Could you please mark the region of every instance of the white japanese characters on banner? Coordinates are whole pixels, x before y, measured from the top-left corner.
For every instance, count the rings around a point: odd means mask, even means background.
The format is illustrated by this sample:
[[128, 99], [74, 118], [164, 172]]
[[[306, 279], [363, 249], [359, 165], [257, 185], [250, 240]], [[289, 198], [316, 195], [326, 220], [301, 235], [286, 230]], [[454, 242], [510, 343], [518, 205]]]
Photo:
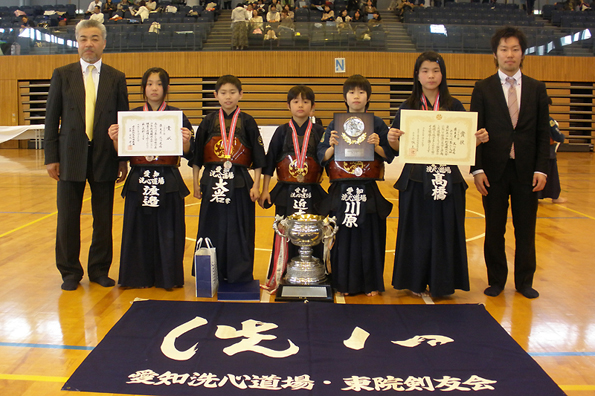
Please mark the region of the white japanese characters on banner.
[[128, 111], [124, 112], [118, 112], [118, 124], [120, 129], [118, 139], [118, 156], [161, 156], [165, 155], [174, 156], [178, 156], [183, 154], [183, 140], [181, 130], [183, 125], [182, 120], [182, 111]]
[[[459, 395], [521, 396], [534, 395], [561, 396], [565, 394], [535, 361], [480, 304], [392, 305], [357, 304], [259, 304], [153, 300], [135, 302], [70, 377], [62, 389], [80, 392], [166, 396], [238, 396], [289, 395], [334, 396], [361, 394], [390, 395], [397, 393], [416, 395], [440, 394]], [[358, 185], [351, 185], [353, 189], [349, 195], [357, 194]], [[362, 217], [367, 203], [361, 201]]]
[[400, 138], [400, 144], [399, 157], [402, 162], [416, 164], [429, 164], [474, 165], [476, 144], [475, 133], [477, 129], [477, 113], [473, 112], [426, 111], [418, 110], [401, 110], [401, 123], [400, 128], [404, 133]]
[[[308, 373], [284, 378], [274, 374], [266, 375], [227, 373], [218, 375], [211, 372], [173, 373], [169, 371], [160, 374], [150, 369], [144, 369], [128, 375], [128, 384], [141, 384], [153, 386], [181, 386], [212, 388], [233, 387], [239, 389], [259, 389], [273, 391], [287, 389], [295, 390], [302, 389], [312, 390], [317, 385]], [[458, 377], [445, 375], [441, 378], [431, 378], [430, 376], [374, 377], [352, 375], [343, 379], [344, 385], [340, 391], [353, 391], [382, 392], [390, 390], [407, 392], [418, 391], [472, 391], [493, 390], [497, 381], [483, 378], [474, 374], [464, 380]], [[299, 353], [300, 348], [287, 338], [288, 349], [275, 351], [259, 343], [277, 339], [276, 335], [264, 334], [279, 328], [278, 324], [251, 319], [242, 320], [242, 328], [238, 330], [228, 325], [217, 325], [216, 339], [242, 339], [221, 351], [230, 357], [239, 353], [255, 353], [275, 359], [286, 358]], [[197, 328], [208, 324], [207, 320], [198, 316], [176, 327], [164, 337], [161, 349], [165, 356], [173, 360], [190, 360], [198, 351], [198, 342], [185, 351], [178, 351], [175, 346], [176, 339]], [[409, 339], [390, 342], [398, 347], [414, 348], [426, 342], [433, 347], [438, 347], [455, 341], [451, 337], [440, 335], [417, 335]], [[364, 349], [366, 341], [371, 334], [360, 327], [355, 327], [350, 338], [343, 341], [344, 347], [355, 350]], [[323, 381], [319, 386], [330, 385], [329, 381]]]

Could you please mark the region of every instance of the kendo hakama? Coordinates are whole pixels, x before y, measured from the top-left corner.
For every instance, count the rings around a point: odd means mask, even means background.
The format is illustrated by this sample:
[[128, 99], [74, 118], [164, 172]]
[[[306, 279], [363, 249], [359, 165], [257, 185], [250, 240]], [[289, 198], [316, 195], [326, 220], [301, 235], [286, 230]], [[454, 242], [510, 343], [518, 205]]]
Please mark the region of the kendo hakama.
[[[431, 295], [436, 297], [453, 294], [456, 289], [469, 291], [469, 285], [465, 229], [465, 209], [467, 185], [458, 167], [451, 165], [440, 166], [415, 164], [406, 164], [400, 177], [394, 187], [399, 190], [399, 217], [392, 284], [397, 289], [408, 289], [416, 293], [423, 293], [429, 285]], [[453, 97], [453, 104], [449, 110], [456, 111], [465, 111], [463, 105]], [[440, 174], [441, 185], [445, 185], [444, 191], [435, 189], [433, 182], [436, 178], [435, 174]], [[400, 129], [400, 111], [395, 118], [392, 127]], [[399, 109], [408, 109], [405, 103]]]
[[[131, 158], [131, 168], [121, 194], [125, 199], [119, 277], [118, 283], [123, 287], [141, 288], [154, 286], [167, 289], [184, 286], [183, 262], [185, 241], [185, 208], [184, 199], [190, 192], [185, 184], [177, 166], [179, 161], [179, 157], [169, 157], [171, 165], [163, 165], [164, 161], [153, 161], [158, 165], [134, 164], [135, 160]], [[192, 126], [185, 115], [182, 124], [192, 131]], [[166, 106], [164, 111], [180, 110], [174, 107]], [[183, 156], [190, 160], [193, 151]], [[132, 111], [143, 111], [142, 106]]]
[[[441, 178], [446, 181], [446, 195], [443, 200], [434, 200], [434, 172], [427, 172], [429, 165], [406, 164], [395, 186], [399, 191], [399, 217], [392, 285], [397, 289], [408, 289], [416, 293], [423, 293], [429, 285], [431, 295], [435, 297], [453, 294], [456, 289], [469, 291], [469, 284], [465, 232], [465, 197], [467, 185], [457, 166], [444, 166]], [[451, 169], [449, 174], [445, 168]]]
[[[357, 169], [344, 161], [336, 162], [332, 157], [325, 165], [331, 178], [328, 197], [322, 202], [319, 212], [337, 217], [338, 231], [330, 255], [332, 274], [331, 273], [332, 284], [336, 291], [350, 294], [378, 292], [385, 291], [383, 278], [386, 244], [386, 220], [392, 209], [392, 204], [383, 197], [375, 181], [382, 180], [384, 175], [384, 161], [391, 163], [394, 156], [387, 139], [388, 127], [379, 117], [374, 116], [374, 131], [380, 137], [380, 144], [386, 155], [386, 160], [375, 153], [375, 161], [363, 162], [363, 173], [356, 177]], [[330, 146], [329, 141], [331, 132], [334, 128], [334, 121], [329, 124], [324, 136], [324, 140], [318, 145], [318, 157], [320, 161], [324, 158], [324, 154]], [[333, 180], [332, 172], [336, 172], [337, 178]]]
[[[308, 143], [306, 161], [308, 172], [304, 177], [303, 181], [298, 181], [298, 175], [295, 169], [290, 163], [295, 160], [295, 153], [291, 127], [287, 123], [277, 128], [271, 140], [266, 157], [266, 165], [263, 169], [262, 174], [272, 176], [276, 170], [278, 181], [270, 193], [271, 201], [275, 206], [275, 215], [286, 217], [297, 213], [314, 214], [319, 214], [316, 207], [327, 195], [320, 183], [323, 168], [318, 164], [316, 152], [318, 144], [324, 135], [324, 129], [319, 124], [313, 124]], [[304, 123], [301, 127], [294, 122], [301, 151], [308, 122]], [[299, 255], [299, 248], [290, 242], [287, 245], [287, 262]], [[274, 242], [267, 278], [271, 277], [275, 259], [279, 253]], [[324, 261], [323, 252], [325, 246], [321, 243], [313, 247], [313, 256]], [[265, 208], [269, 207], [267, 202]]]
[[[202, 198], [197, 239], [209, 237], [216, 249], [219, 280], [231, 283], [247, 282], [253, 280], [255, 237], [255, 204], [250, 198], [250, 191], [254, 182], [247, 169], [262, 168], [265, 164], [265, 154], [262, 140], [256, 121], [249, 115], [241, 111], [236, 127], [231, 161], [233, 165], [227, 172], [223, 165], [224, 161], [222, 145], [216, 143], [221, 141], [221, 136], [218, 111], [206, 116], [197, 130], [195, 153], [193, 164], [204, 168], [200, 183]], [[234, 112], [229, 115], [225, 114], [226, 131], [229, 131]]]

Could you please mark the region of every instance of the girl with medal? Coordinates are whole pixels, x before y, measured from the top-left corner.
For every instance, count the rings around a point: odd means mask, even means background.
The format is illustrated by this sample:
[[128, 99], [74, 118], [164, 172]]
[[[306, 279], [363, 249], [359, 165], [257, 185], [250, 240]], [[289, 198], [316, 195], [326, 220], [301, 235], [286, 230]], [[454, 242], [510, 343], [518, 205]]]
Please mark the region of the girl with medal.
[[[169, 290], [182, 287], [184, 283], [183, 264], [185, 241], [185, 209], [184, 198], [190, 193], [179, 172], [180, 156], [161, 156], [159, 157], [130, 157], [131, 169], [121, 194], [125, 199], [119, 277], [119, 286], [134, 288], [160, 287]], [[143, 75], [141, 85], [142, 93], [146, 103], [132, 111], [179, 111], [179, 109], [168, 105], [165, 101], [169, 86], [169, 74], [161, 68], [150, 68]], [[184, 158], [191, 160], [193, 139], [192, 126], [184, 114], [182, 130]], [[107, 130], [117, 150], [118, 125], [113, 125]]]
[[[318, 158], [327, 169], [330, 179], [329, 195], [320, 206], [320, 213], [337, 217], [338, 230], [335, 242], [330, 252], [332, 284], [335, 290], [345, 295], [350, 294], [364, 293], [369, 296], [374, 296], [385, 290], [383, 280], [386, 238], [386, 220], [392, 209], [392, 204], [384, 198], [378, 188], [376, 180], [383, 180], [384, 162], [390, 163], [395, 157], [387, 139], [388, 128], [381, 118], [374, 116], [373, 132], [367, 137], [367, 143], [374, 144], [374, 161], [335, 161], [334, 157], [335, 147], [342, 138], [335, 129], [334, 120], [328, 126], [323, 139], [318, 146]], [[344, 99], [349, 113], [362, 113], [367, 111], [371, 94], [371, 83], [362, 75], [353, 75], [346, 80], [343, 86]]]
[[[392, 284], [397, 289], [409, 289], [415, 296], [430, 295], [436, 297], [453, 294], [456, 289], [469, 290], [465, 229], [465, 196], [467, 185], [458, 167], [453, 165], [433, 164], [405, 164], [401, 175], [394, 187], [399, 190], [399, 219]], [[397, 152], [399, 148], [399, 137], [406, 132], [400, 130], [400, 111], [404, 109], [415, 109], [429, 111], [466, 111], [461, 102], [450, 95], [447, 84], [445, 62], [439, 54], [429, 51], [421, 54], [416, 60], [413, 78], [414, 82], [412, 94], [400, 107], [389, 132], [388, 138], [392, 148]], [[483, 129], [475, 133], [477, 144], [488, 141], [488, 133]]]
[[[274, 202], [276, 215], [286, 217], [297, 213], [302, 214], [318, 214], [315, 207], [327, 194], [320, 185], [322, 169], [316, 158], [316, 149], [324, 133], [323, 127], [311, 121], [310, 116], [315, 106], [315, 94], [311, 88], [303, 85], [299, 85], [290, 89], [287, 96], [288, 109], [291, 111], [292, 117], [289, 122], [277, 128], [270, 142], [266, 158], [266, 165], [263, 169], [263, 191], [259, 200], [259, 205], [267, 210]], [[282, 238], [275, 234], [272, 254], [265, 288], [275, 291], [283, 275], [287, 261], [298, 255], [298, 247], [290, 243], [287, 244], [286, 254], [282, 254], [281, 244], [286, 243]], [[314, 256], [323, 260], [323, 244], [319, 244], [314, 247]], [[276, 170], [278, 181], [269, 194], [270, 181]]]
[[[215, 97], [221, 105], [220, 110], [207, 115], [201, 123], [197, 131], [194, 151], [193, 168], [194, 196], [202, 200], [201, 204], [197, 239], [209, 237], [216, 249], [219, 282], [236, 283], [253, 281], [255, 233], [255, 203], [260, 196], [260, 186], [261, 170], [265, 163], [265, 154], [262, 139], [257, 125], [253, 117], [240, 110], [238, 104], [242, 96], [242, 85], [239, 79], [229, 74], [219, 78], [215, 86]], [[249, 169], [254, 169], [254, 179], [250, 176]]]

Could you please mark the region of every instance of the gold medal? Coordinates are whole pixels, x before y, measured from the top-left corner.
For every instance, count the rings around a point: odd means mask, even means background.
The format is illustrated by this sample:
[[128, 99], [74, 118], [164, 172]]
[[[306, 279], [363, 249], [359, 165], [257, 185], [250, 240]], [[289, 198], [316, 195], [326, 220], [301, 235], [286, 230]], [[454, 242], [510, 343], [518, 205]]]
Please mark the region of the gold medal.
[[300, 183], [303, 183], [305, 179], [303, 175], [301, 174], [299, 174], [296, 179], [298, 179], [296, 180]]

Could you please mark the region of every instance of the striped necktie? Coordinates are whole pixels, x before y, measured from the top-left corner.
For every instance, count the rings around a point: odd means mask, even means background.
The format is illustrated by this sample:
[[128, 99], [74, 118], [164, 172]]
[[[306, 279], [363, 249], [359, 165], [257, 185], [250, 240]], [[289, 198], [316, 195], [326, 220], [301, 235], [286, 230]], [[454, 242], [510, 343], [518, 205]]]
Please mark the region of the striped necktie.
[[85, 85], [85, 123], [86, 133], [90, 141], [93, 140], [93, 132], [94, 118], [96, 97], [96, 93], [95, 84], [93, 78], [93, 71], [96, 67], [93, 65], [89, 65], [87, 69], [87, 73]]

